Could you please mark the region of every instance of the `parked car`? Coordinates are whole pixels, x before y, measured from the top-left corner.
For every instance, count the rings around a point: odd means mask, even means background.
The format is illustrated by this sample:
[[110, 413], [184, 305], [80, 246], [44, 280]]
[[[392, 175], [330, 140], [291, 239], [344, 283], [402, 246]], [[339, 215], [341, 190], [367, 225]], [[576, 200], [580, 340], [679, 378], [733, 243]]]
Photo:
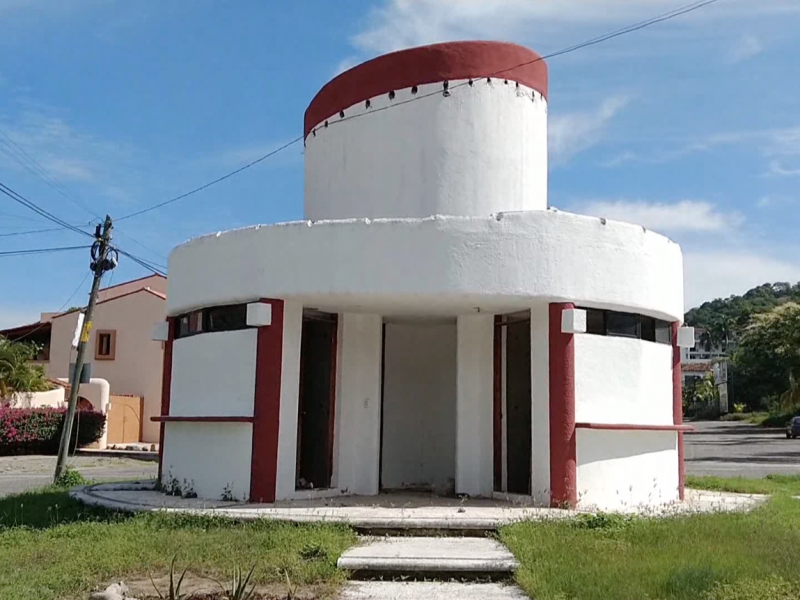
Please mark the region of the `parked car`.
[[800, 416], [794, 416], [786, 426], [786, 438], [789, 439], [789, 438], [793, 439], [800, 436]]

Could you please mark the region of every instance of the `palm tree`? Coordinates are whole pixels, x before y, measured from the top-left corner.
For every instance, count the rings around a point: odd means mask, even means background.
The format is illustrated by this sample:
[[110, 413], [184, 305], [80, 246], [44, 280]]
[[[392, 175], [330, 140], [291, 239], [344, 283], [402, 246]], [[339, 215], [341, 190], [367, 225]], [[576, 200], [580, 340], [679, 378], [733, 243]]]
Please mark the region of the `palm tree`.
[[49, 390], [50, 386], [45, 377], [44, 371], [41, 367], [29, 364], [38, 352], [38, 347], [33, 343], [14, 342], [0, 336], [0, 399], [10, 399], [14, 393], [24, 393], [44, 391]]

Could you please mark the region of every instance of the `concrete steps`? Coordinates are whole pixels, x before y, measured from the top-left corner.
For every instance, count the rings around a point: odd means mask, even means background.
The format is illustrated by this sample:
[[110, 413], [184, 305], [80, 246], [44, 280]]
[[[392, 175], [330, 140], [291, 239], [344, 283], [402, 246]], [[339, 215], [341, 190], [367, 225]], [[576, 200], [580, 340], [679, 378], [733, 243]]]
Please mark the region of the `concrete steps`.
[[509, 551], [497, 541], [489, 538], [421, 537], [395, 537], [371, 538], [362, 538], [362, 544], [348, 550], [339, 558], [338, 567], [353, 572], [355, 577], [430, 577], [440, 579], [457, 578], [504, 579], [510, 577], [519, 564]]
[[389, 582], [355, 581], [346, 586], [339, 600], [527, 600], [527, 596], [516, 586], [498, 583], [419, 582]]

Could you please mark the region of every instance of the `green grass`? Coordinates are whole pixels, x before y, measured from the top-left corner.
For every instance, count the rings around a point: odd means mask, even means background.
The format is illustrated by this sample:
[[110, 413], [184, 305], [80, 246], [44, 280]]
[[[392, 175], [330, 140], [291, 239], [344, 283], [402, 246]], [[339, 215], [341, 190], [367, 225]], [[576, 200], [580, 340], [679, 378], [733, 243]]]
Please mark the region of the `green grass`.
[[746, 422], [765, 427], [785, 427], [795, 414], [794, 412], [781, 413], [759, 412], [752, 412], [748, 413], [730, 413], [721, 417], [721, 421], [737, 421]]
[[[796, 489], [799, 479], [772, 478], [758, 489], [778, 492], [766, 505], [752, 512], [731, 514], [713, 513], [658, 519], [630, 518], [614, 516], [586, 517], [570, 522], [529, 522], [512, 525], [501, 530], [501, 537], [521, 563], [516, 580], [528, 594], [538, 600], [698, 600], [714, 599], [780, 600], [800, 597], [800, 503], [782, 492]], [[730, 487], [745, 490], [736, 483], [725, 484], [719, 479], [717, 488]], [[752, 589], [761, 591], [752, 596]]]
[[72, 499], [62, 490], [51, 488], [41, 491], [0, 499], [0, 598], [17, 600], [88, 597], [88, 591], [110, 580], [165, 575], [174, 555], [180, 569], [191, 563], [191, 573], [227, 579], [235, 562], [246, 569], [256, 562], [258, 584], [283, 583], [287, 572], [292, 583], [299, 585], [329, 585], [333, 589], [344, 580], [344, 574], [336, 569], [337, 557], [356, 541], [354, 533], [346, 527], [325, 525], [296, 525], [271, 521], [238, 522], [225, 518], [154, 514], [127, 515], [85, 507]]
[[800, 496], [800, 475], [769, 475], [763, 479], [753, 479], [741, 477], [733, 477], [693, 476], [689, 475], [686, 479], [686, 485], [692, 488], [706, 490], [754, 494], [771, 494], [782, 493]]

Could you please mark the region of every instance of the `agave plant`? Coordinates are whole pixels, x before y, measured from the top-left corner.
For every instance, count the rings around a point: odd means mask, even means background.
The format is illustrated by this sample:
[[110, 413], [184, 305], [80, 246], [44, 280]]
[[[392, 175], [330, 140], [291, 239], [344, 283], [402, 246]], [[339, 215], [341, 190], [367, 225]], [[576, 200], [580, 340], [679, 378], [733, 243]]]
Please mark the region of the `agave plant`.
[[153, 580], [152, 575], [149, 574], [151, 582], [159, 598], [163, 600], [181, 600], [186, 597], [185, 595], [180, 592], [183, 581], [186, 574], [188, 572], [189, 566], [184, 569], [176, 584], [174, 579], [176, 556], [172, 559], [169, 572], [169, 588], [167, 593], [165, 596], [158, 588]]
[[239, 566], [235, 564], [233, 568], [233, 575], [230, 590], [228, 590], [218, 582], [217, 582], [223, 590], [229, 600], [251, 600], [255, 592], [255, 583], [250, 583], [251, 579], [257, 564], [253, 564], [246, 576], [243, 576], [243, 572]]

